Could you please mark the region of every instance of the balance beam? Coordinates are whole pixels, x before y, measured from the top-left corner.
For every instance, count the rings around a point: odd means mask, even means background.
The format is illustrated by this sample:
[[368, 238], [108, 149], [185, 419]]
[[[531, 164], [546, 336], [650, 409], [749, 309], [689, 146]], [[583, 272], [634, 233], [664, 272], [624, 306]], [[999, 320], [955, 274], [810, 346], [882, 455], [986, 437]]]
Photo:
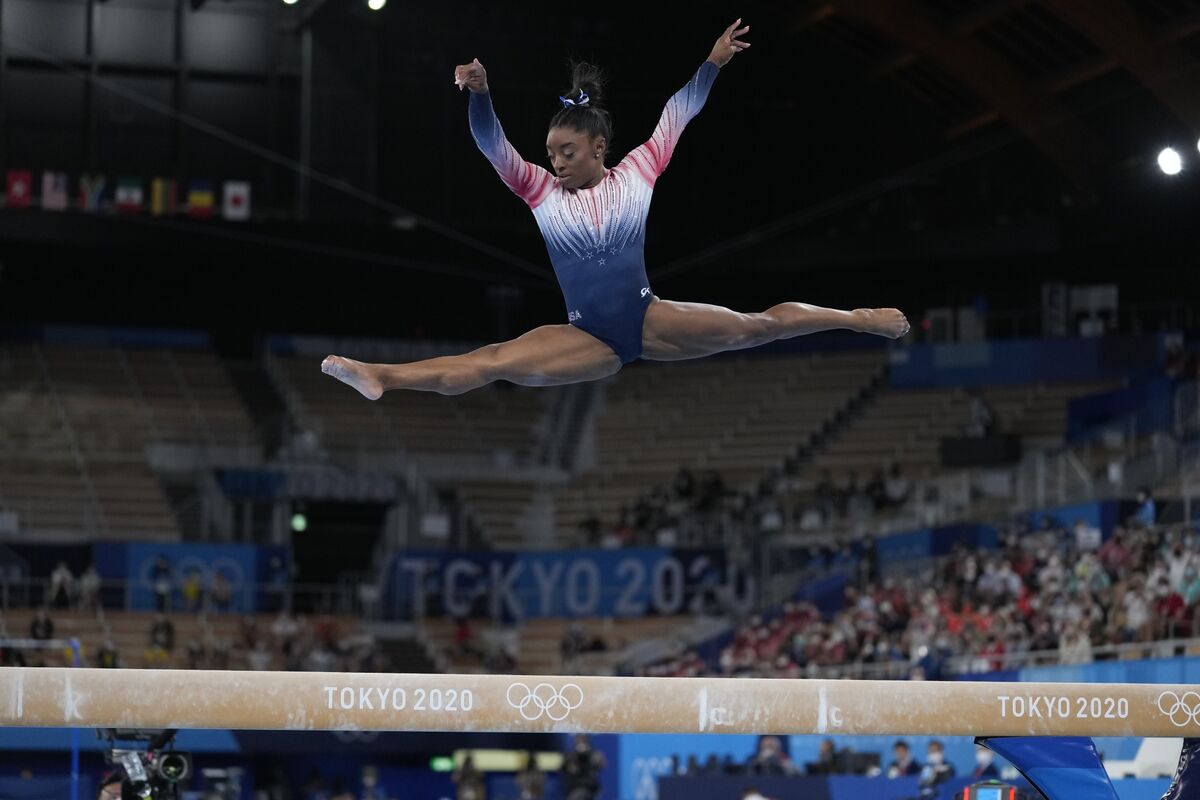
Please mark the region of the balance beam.
[[1020, 736], [1200, 737], [1200, 688], [1168, 685], [701, 678], [595, 677], [158, 670], [0, 667], [0, 726], [41, 727], [214, 728], [231, 729], [552, 732], [622, 732]]

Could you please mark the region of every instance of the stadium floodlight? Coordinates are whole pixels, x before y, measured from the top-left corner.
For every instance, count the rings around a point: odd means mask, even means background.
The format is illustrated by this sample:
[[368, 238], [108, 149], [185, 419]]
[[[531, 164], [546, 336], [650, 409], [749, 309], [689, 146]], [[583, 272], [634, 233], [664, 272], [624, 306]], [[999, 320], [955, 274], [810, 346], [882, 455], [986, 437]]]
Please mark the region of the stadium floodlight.
[[367, 7], [374, 11], [378, 11], [382, 9], [386, 4], [387, 0], [367, 0]]
[[1157, 164], [1164, 174], [1169, 175], [1176, 175], [1182, 170], [1182, 160], [1178, 152], [1171, 147], [1167, 147], [1160, 151], [1157, 158]]
[[283, 0], [284, 3], [288, 5], [294, 5], [299, 1], [297, 0]]

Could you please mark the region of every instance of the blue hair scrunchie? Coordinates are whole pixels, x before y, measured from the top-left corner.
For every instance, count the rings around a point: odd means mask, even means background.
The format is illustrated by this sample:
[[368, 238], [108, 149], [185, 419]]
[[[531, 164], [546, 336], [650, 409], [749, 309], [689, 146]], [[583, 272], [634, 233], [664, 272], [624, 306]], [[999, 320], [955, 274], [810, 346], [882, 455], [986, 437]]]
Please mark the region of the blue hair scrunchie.
[[590, 99], [586, 92], [580, 89], [580, 96], [576, 101], [563, 96], [559, 96], [560, 101], [562, 101], [564, 107], [575, 106], [580, 106], [587, 105]]

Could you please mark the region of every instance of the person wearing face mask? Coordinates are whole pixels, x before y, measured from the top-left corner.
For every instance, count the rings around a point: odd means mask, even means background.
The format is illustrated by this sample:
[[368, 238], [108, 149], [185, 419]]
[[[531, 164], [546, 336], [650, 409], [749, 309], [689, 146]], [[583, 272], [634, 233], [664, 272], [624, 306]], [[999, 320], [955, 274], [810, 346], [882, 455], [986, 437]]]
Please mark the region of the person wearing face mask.
[[943, 744], [937, 740], [931, 740], [928, 745], [927, 754], [927, 761], [920, 774], [920, 784], [923, 796], [935, 794], [933, 788], [955, 776], [956, 772], [954, 766], [946, 761]]
[[1156, 631], [1159, 637], [1173, 637], [1184, 618], [1185, 605], [1182, 596], [1172, 589], [1169, 579], [1164, 575], [1159, 581], [1155, 589], [1155, 600], [1154, 604]]
[[981, 746], [977, 746], [975, 756], [976, 766], [970, 775], [972, 782], [985, 780], [998, 779], [1000, 776], [998, 768], [994, 765], [994, 754], [986, 748]]
[[746, 772], [752, 775], [795, 775], [797, 771], [787, 754], [783, 752], [781, 740], [774, 736], [765, 736], [760, 739], [757, 754], [746, 764]]
[[1184, 574], [1183, 582], [1180, 592], [1186, 607], [1185, 616], [1190, 617], [1190, 629], [1187, 634], [1194, 637], [1197, 631], [1200, 631], [1200, 568], [1194, 563], [1187, 568]]

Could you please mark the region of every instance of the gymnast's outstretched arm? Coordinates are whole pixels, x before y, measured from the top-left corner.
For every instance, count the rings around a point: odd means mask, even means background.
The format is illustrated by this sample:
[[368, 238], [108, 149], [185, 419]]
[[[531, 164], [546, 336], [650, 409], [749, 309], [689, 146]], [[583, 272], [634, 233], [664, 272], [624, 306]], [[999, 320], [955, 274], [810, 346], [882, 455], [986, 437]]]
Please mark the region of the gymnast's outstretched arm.
[[464, 86], [471, 91], [468, 113], [470, 129], [478, 147], [495, 169], [505, 184], [531, 207], [537, 207], [553, 187], [554, 177], [544, 168], [525, 161], [507, 139], [493, 108], [485, 67], [475, 58], [471, 64], [457, 66], [455, 70], [455, 83], [461, 90]]
[[739, 29], [740, 18], [733, 25], [729, 26], [718, 40], [709, 56], [688, 82], [667, 101], [650, 139], [629, 153], [624, 160], [632, 165], [646, 182], [652, 186], [665, 169], [670, 160], [683, 129], [699, 112], [706, 102], [711, 87], [721, 67], [728, 63], [734, 54], [750, 46], [747, 42], [738, 41], [737, 37], [749, 31], [749, 26]]

